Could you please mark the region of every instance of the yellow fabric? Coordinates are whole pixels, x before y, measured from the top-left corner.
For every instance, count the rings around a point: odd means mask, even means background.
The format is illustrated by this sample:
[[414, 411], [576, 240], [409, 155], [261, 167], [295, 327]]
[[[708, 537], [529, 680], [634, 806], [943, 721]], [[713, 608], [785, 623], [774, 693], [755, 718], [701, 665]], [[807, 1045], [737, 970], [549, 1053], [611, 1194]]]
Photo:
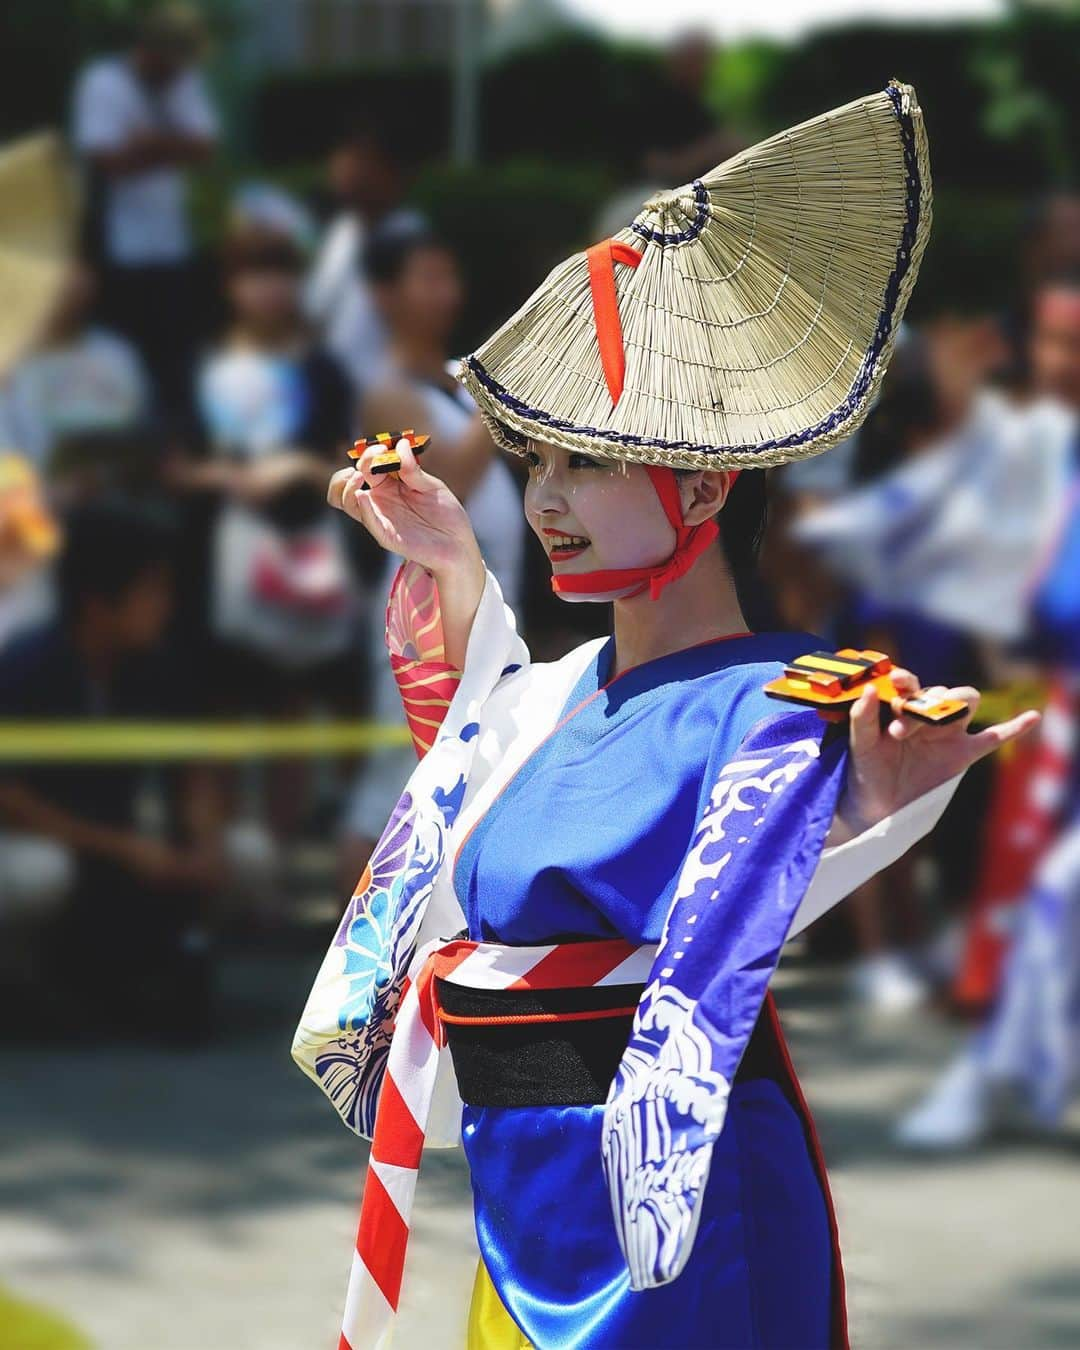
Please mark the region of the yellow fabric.
[[469, 1311], [467, 1334], [467, 1350], [532, 1350], [531, 1344], [524, 1336], [504, 1307], [482, 1260], [478, 1264]]
[[90, 1342], [69, 1324], [50, 1312], [16, 1299], [0, 1289], [0, 1345], [6, 1350], [90, 1350]]

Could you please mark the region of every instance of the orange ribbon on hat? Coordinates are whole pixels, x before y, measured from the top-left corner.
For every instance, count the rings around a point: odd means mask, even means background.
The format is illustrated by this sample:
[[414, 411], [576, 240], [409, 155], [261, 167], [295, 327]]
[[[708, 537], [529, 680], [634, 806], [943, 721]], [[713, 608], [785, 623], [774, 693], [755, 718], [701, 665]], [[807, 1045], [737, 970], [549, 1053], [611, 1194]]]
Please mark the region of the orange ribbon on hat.
[[590, 247], [586, 253], [594, 316], [603, 371], [613, 405], [617, 404], [623, 390], [625, 371], [625, 354], [615, 285], [614, 266], [616, 262], [635, 268], [640, 264], [642, 255], [630, 245], [608, 238]]
[[[647, 590], [654, 600], [668, 584], [685, 574], [719, 535], [718, 523], [711, 518], [691, 528], [684, 524], [677, 478], [671, 467], [644, 465], [677, 540], [673, 552], [664, 562], [653, 566], [601, 570], [552, 576], [552, 588], [556, 594], [602, 596], [635, 587], [629, 594], [634, 596]], [[590, 247], [586, 253], [595, 324], [604, 376], [614, 405], [618, 403], [624, 385], [625, 357], [614, 275], [616, 261], [636, 269], [643, 256], [631, 246], [608, 238]], [[739, 475], [732, 471], [732, 482]]]

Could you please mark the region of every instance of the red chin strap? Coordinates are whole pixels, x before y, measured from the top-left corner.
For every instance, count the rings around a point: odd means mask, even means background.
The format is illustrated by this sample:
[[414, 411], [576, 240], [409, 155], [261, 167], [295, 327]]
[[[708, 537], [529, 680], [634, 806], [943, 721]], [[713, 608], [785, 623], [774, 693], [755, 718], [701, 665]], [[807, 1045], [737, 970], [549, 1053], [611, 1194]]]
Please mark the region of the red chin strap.
[[552, 575], [552, 589], [558, 595], [587, 595], [605, 599], [618, 592], [626, 592], [624, 598], [640, 595], [647, 590], [651, 599], [656, 600], [666, 585], [684, 575], [719, 535], [719, 526], [713, 517], [691, 528], [684, 525], [677, 477], [673, 469], [661, 466], [645, 465], [666, 517], [676, 533], [676, 548], [665, 562], [652, 566]]

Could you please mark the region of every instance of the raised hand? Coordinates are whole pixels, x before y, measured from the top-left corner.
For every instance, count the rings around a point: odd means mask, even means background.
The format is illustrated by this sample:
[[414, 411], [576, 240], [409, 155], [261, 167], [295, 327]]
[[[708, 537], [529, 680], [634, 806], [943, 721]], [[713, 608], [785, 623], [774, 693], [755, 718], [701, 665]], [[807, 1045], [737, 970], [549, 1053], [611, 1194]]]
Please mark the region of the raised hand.
[[444, 483], [421, 469], [407, 440], [401, 438], [395, 448], [402, 465], [398, 474], [371, 474], [372, 458], [386, 452], [382, 446], [368, 446], [353, 469], [345, 469], [334, 475], [328, 491], [329, 503], [362, 523], [381, 547], [425, 567], [436, 580], [447, 663], [464, 669], [470, 632], [485, 586], [486, 574], [480, 550], [465, 508]]
[[328, 503], [360, 522], [382, 548], [425, 566], [437, 576], [479, 563], [479, 549], [467, 514], [461, 503], [441, 480], [423, 471], [406, 440], [401, 439], [395, 448], [402, 465], [396, 474], [371, 474], [373, 457], [386, 452], [383, 445], [368, 446], [354, 468], [342, 469], [332, 477], [328, 492]]
[[1040, 721], [1040, 713], [1030, 710], [971, 735], [968, 729], [980, 697], [977, 689], [934, 687], [925, 692], [935, 699], [953, 698], [968, 704], [968, 715], [944, 726], [933, 726], [899, 714], [900, 702], [919, 692], [919, 681], [910, 671], [896, 669], [889, 674], [900, 695], [891, 705], [895, 716], [882, 728], [879, 694], [869, 685], [852, 709], [850, 717], [850, 755], [847, 785], [838, 811], [841, 823], [851, 835], [858, 833], [970, 767], [973, 763], [1030, 730]]

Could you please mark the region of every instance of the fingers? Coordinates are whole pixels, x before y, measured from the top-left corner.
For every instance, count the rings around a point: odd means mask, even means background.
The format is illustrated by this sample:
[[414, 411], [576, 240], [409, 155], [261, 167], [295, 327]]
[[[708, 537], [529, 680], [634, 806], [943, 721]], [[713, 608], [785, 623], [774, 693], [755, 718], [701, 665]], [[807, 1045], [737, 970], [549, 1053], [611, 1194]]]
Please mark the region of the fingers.
[[395, 448], [401, 462], [401, 467], [399, 471], [400, 478], [409, 485], [416, 487], [420, 486], [424, 475], [410, 443], [406, 438], [401, 438]]
[[918, 677], [908, 669], [898, 667], [888, 672], [889, 678], [896, 689], [901, 696], [907, 698], [919, 691], [920, 685]]
[[408, 440], [401, 437], [394, 448], [401, 462], [400, 470], [393, 473], [372, 473], [372, 463], [375, 457], [386, 453], [386, 445], [374, 444], [367, 447], [353, 466], [339, 470], [331, 478], [327, 493], [327, 500], [332, 507], [343, 510], [355, 519], [363, 520], [358, 503], [361, 499], [358, 494], [367, 494], [378, 490], [397, 480], [413, 489], [423, 491], [436, 481], [423, 471]]
[[880, 736], [879, 717], [880, 698], [874, 686], [868, 686], [852, 706], [849, 722], [850, 749], [853, 755], [857, 757], [873, 750]]
[[992, 753], [1008, 743], [1027, 733], [1037, 726], [1041, 719], [1041, 714], [1034, 710], [1028, 710], [1004, 722], [993, 725], [968, 738], [973, 762]]
[[327, 500], [330, 506], [336, 509], [344, 509], [344, 498], [347, 490], [355, 477], [355, 469], [350, 466], [335, 472], [329, 482], [327, 493]]
[[[931, 703], [946, 701], [958, 701], [967, 705], [967, 711], [964, 717], [944, 725], [952, 729], [966, 730], [978, 706], [981, 696], [979, 691], [971, 686], [949, 688], [942, 686], [932, 686], [926, 689], [916, 691], [921, 698]], [[945, 729], [906, 714], [902, 706], [904, 699], [896, 698], [890, 703], [896, 718], [890, 725], [888, 734], [894, 739], [905, 740], [917, 735]]]

